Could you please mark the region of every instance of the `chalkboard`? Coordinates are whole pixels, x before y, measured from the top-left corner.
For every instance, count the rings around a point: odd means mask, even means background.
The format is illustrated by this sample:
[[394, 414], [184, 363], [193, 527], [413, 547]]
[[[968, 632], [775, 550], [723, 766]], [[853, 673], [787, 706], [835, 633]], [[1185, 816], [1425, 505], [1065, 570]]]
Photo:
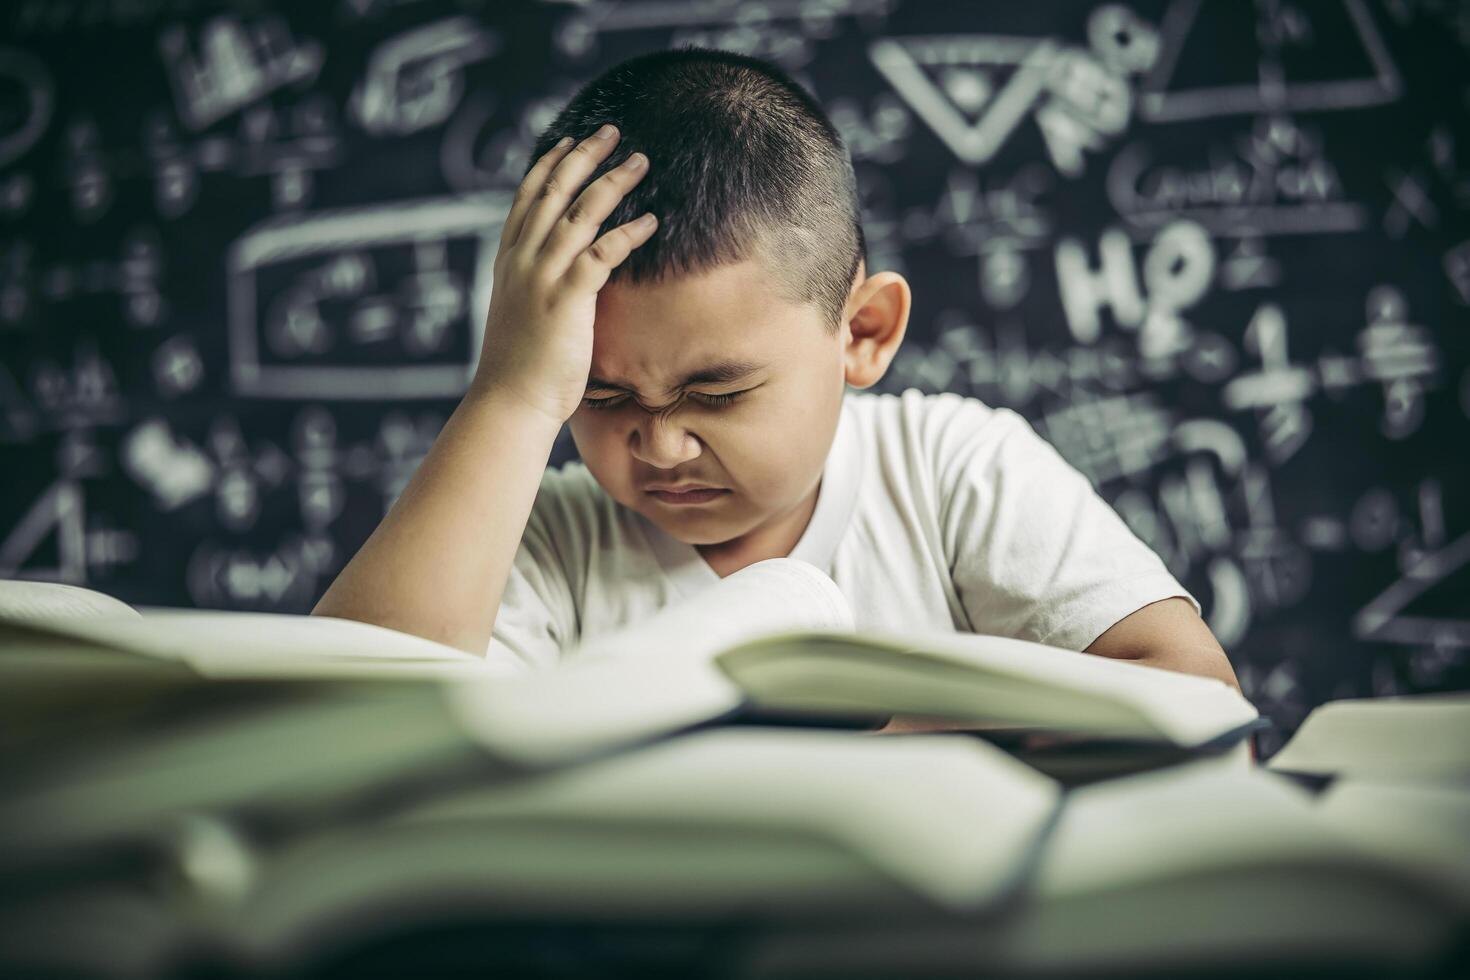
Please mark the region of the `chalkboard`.
[[[168, 0], [15, 0], [0, 18], [0, 576], [84, 583], [137, 604], [306, 612], [382, 516], [455, 406], [478, 352], [497, 232], [535, 137], [583, 81], [632, 54], [692, 42], [770, 58], [815, 92], [850, 146], [862, 189], [869, 269], [903, 272], [915, 296], [905, 347], [876, 391], [953, 390], [1020, 411], [1082, 472], [1200, 600], [1248, 695], [1278, 724], [1267, 753], [1323, 699], [1470, 688], [1470, 13], [1470, 6], [1437, 0], [1134, 0], [1124, 3], [968, 4], [849, 0], [527, 3], [338, 0], [313, 4]], [[551, 463], [574, 458], [564, 433]]]

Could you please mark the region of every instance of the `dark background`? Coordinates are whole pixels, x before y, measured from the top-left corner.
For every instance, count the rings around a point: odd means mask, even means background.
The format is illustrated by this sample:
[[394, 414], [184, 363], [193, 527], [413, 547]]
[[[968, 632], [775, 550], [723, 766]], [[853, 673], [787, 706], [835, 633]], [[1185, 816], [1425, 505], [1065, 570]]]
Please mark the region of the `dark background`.
[[[1280, 726], [1260, 744], [1269, 754], [1312, 705], [1331, 698], [1470, 688], [1470, 465], [1470, 3], [1426, 0], [972, 4], [849, 0], [755, 3], [518, 3], [355, 0], [315, 3], [15, 0], [0, 13], [0, 575], [86, 584], [135, 604], [306, 612], [385, 512], [457, 402], [477, 353], [496, 238], [534, 137], [583, 81], [629, 55], [688, 41], [760, 55], [780, 63], [817, 94], [850, 145], [863, 193], [870, 269], [903, 272], [915, 293], [907, 341], [880, 390], [954, 390], [1019, 410], [1086, 475], [1201, 601], [1250, 698]], [[564, 432], [552, 463], [574, 457]]]

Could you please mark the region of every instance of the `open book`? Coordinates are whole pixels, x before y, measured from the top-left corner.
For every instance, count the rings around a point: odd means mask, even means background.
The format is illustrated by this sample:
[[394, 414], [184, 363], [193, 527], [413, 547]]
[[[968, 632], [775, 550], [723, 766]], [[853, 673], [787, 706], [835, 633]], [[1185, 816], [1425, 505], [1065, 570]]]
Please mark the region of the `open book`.
[[[936, 736], [884, 740], [850, 732], [770, 729], [720, 729], [658, 743], [592, 765], [562, 769], [518, 786], [469, 788], [434, 799], [379, 824], [290, 848], [263, 869], [259, 887], [242, 904], [238, 937], [257, 962], [274, 968], [299, 966], [305, 954], [322, 955], [322, 930], [344, 921], [357, 935], [334, 934], [335, 943], [361, 942], [385, 930], [412, 930], [444, 913], [443, 896], [453, 894], [457, 914], [496, 919], [735, 927], [768, 921], [855, 921], [959, 915], [974, 919], [1001, 910], [1028, 876], [1062, 803], [1061, 790], [1053, 781], [981, 742]], [[334, 867], [361, 867], [347, 895], [322, 885]]]
[[114, 650], [178, 663], [205, 677], [327, 677], [499, 675], [519, 672], [519, 665], [477, 657], [450, 646], [380, 626], [338, 618], [276, 613], [143, 607], [139, 610], [94, 590], [48, 583], [0, 581], [0, 645], [9, 654], [30, 651], [38, 655]]
[[1225, 682], [1008, 638], [938, 630], [856, 631], [845, 597], [826, 574], [803, 560], [780, 558], [754, 563], [688, 599], [611, 634], [586, 639], [558, 669], [527, 672], [394, 631], [350, 621], [259, 613], [177, 612], [136, 617], [0, 620], [0, 671], [16, 676], [25, 663], [56, 663], [65, 650], [85, 656], [112, 649], [182, 664], [206, 676], [265, 679], [409, 676], [441, 679], [464, 724], [483, 744], [521, 765], [553, 764], [616, 749], [693, 726], [750, 715], [875, 722], [900, 713], [956, 721], [977, 729], [1048, 732], [1199, 750], [1234, 745], [1265, 722], [1250, 703]]
[[[897, 713], [963, 723], [965, 728], [1055, 733], [1196, 751], [1229, 747], [1266, 722], [1246, 699], [1225, 682], [1010, 638], [940, 630], [854, 631], [845, 601], [828, 576], [805, 561], [777, 558], [747, 566], [701, 593], [621, 631], [581, 645], [560, 669], [454, 687], [453, 696], [465, 721], [484, 739], [529, 764], [550, 763], [714, 720], [744, 717], [879, 722]], [[790, 627], [770, 612], [779, 598], [803, 591], [824, 595], [832, 624]]]
[[[844, 731], [732, 728], [690, 734], [591, 763], [495, 782], [468, 775], [393, 813], [288, 828], [261, 823], [250, 808], [196, 807], [172, 807], [138, 836], [153, 841], [152, 853], [127, 865], [174, 887], [140, 888], [115, 874], [119, 865], [73, 860], [61, 885], [49, 880], [24, 902], [0, 903], [0, 971], [150, 976], [163, 974], [183, 950], [206, 957], [200, 965], [233, 976], [312, 975], [333, 957], [454, 924], [479, 924], [476, 948], [490, 952], [495, 924], [537, 922], [724, 929], [772, 921], [872, 921], [962, 914], [974, 920], [1000, 910], [1025, 882], [1062, 803], [1057, 783], [983, 742], [937, 735], [884, 739]], [[75, 820], [86, 805], [131, 805], [115, 784], [75, 796], [49, 816]], [[330, 755], [331, 729], [296, 729], [293, 741], [300, 754]], [[35, 875], [11, 875], [13, 894], [35, 885]], [[408, 974], [430, 973], [422, 946]], [[413, 763], [379, 743], [405, 771]], [[167, 793], [160, 779], [145, 788]]]
[[93, 590], [47, 583], [0, 581], [0, 761], [6, 753], [24, 753], [25, 761], [68, 743], [146, 735], [185, 715], [201, 719], [210, 712], [229, 713], [248, 701], [261, 709], [278, 702], [296, 702], [339, 684], [366, 683], [376, 680], [441, 680], [494, 677], [519, 672], [519, 666], [477, 657], [443, 644], [369, 624], [342, 619], [273, 613], [151, 608], [135, 609]]
[[599, 759], [694, 728], [755, 716], [830, 722], [914, 713], [986, 726], [1132, 739], [1197, 751], [1238, 738], [1260, 719], [1250, 704], [1224, 683], [1009, 639], [949, 633], [895, 637], [839, 629], [850, 612], [829, 577], [804, 561], [778, 558], [742, 569], [693, 599], [584, 646], [560, 669], [511, 676], [479, 675], [475, 657], [375, 626], [307, 617], [210, 612], [0, 622], [0, 714], [7, 719], [0, 747], [8, 790], [0, 827], [22, 845], [0, 849], [0, 864], [11, 870], [120, 840], [139, 840], [173, 813], [195, 810], [229, 813], [252, 808], [285, 827], [338, 816], [364, 798], [398, 795], [468, 774], [485, 783], [521, 778], [534, 770]]
[[[184, 949], [227, 976], [345, 975], [370, 962], [378, 972], [518, 972], [551, 939], [562, 967], [595, 976], [618, 964], [626, 975], [814, 976], [1230, 976], [1345, 975], [1458, 976], [1445, 967], [1470, 919], [1465, 877], [1427, 866], [1422, 845], [1408, 861], [1385, 846], [1388, 836], [1413, 837], [1427, 822], [1405, 814], [1403, 787], [1326, 812], [1309, 792], [1263, 768], [1228, 769], [1210, 758], [1061, 793], [1052, 781], [982, 742], [924, 733], [891, 740], [840, 730], [720, 729], [683, 735], [593, 763], [552, 770], [511, 785], [457, 785], [396, 813], [261, 842], [243, 822], [203, 816], [171, 825], [172, 845], [158, 849], [175, 866], [172, 892], [80, 878], [33, 901], [0, 908], [0, 949], [18, 949], [27, 957], [2, 966], [155, 976]], [[1453, 844], [1465, 799], [1419, 792], [1415, 812], [1432, 816], [1440, 844]], [[1386, 811], [1398, 815], [1391, 831], [1367, 829]]]
[[[444, 930], [459, 922], [466, 957], [535, 945], [534, 925], [593, 920], [614, 927], [630, 956], [658, 945], [632, 926], [717, 926], [703, 952], [734, 976], [801, 975], [803, 963], [837, 976], [915, 975], [928, 967], [1075, 976], [1086, 966], [1121, 977], [1171, 959], [1182, 971], [1297, 954], [1406, 967], [1438, 954], [1465, 926], [1463, 877], [1429, 875], [1433, 846], [1451, 846], [1466, 811], [1461, 796], [1428, 794], [1391, 791], [1336, 796], [1331, 807], [1264, 767], [1230, 769], [1209, 758], [1071, 791], [981, 741], [936, 735], [742, 728], [685, 731], [750, 712], [835, 720], [901, 713], [1199, 748], [1240, 736], [1258, 717], [1228, 684], [1016, 641], [951, 633], [860, 635], [840, 623], [844, 606], [792, 602], [806, 619], [776, 624], [771, 610], [803, 589], [835, 589], [817, 568], [781, 559], [744, 569], [698, 597], [575, 651], [564, 668], [533, 675], [474, 677], [342, 672], [321, 652], [320, 676], [251, 659], [249, 639], [217, 647], [206, 630], [189, 641], [10, 621], [0, 643], [0, 664], [30, 664], [0, 682], [0, 711], [64, 691], [112, 663], [111, 687], [183, 692], [143, 723], [89, 729], [61, 750], [0, 771], [0, 879], [18, 900], [0, 903], [0, 972], [156, 976], [190, 953], [218, 972], [268, 975], [338, 958], [398, 956], [405, 973], [449, 949]], [[1402, 855], [1392, 840], [1429, 826], [1436, 844]], [[221, 648], [235, 658], [220, 676], [201, 675], [199, 665]], [[741, 937], [744, 973], [722, 958], [728, 936]], [[275, 660], [297, 640], [273, 633]], [[75, 713], [68, 726], [94, 725], [94, 714]]]
[[[337, 617], [144, 606], [137, 609], [96, 590], [52, 583], [0, 580], [0, 647], [7, 655], [37, 658], [116, 651], [177, 663], [200, 675], [215, 678], [255, 678], [488, 677], [527, 673], [526, 664], [510, 657], [475, 656], [451, 646], [392, 629]], [[677, 606], [619, 632], [588, 639], [568, 657], [579, 661], [644, 647], [649, 638], [688, 627], [696, 649], [708, 652], [766, 632], [810, 628], [852, 628], [853, 618], [844, 596], [829, 578], [805, 562], [778, 558], [727, 577], [687, 610]]]
[[[276, 825], [295, 827], [360, 812], [362, 800], [400, 800], [461, 776], [482, 783], [517, 778], [527, 768], [514, 748], [519, 734], [498, 742], [465, 725], [450, 695], [457, 687], [524, 671], [524, 666], [472, 656], [451, 647], [369, 624], [324, 617], [202, 610], [134, 609], [94, 591], [44, 583], [0, 582], [0, 846], [0, 878], [50, 866], [55, 860], [120, 849], [143, 861], [158, 848], [156, 832], [178, 813], [255, 811]], [[833, 623], [835, 586], [807, 575], [807, 590], [771, 569], [728, 584], [721, 593], [761, 608], [766, 622], [786, 627]]]
[[1277, 771], [1315, 776], [1387, 777], [1395, 779], [1429, 779], [1449, 781], [1470, 789], [1470, 693], [1458, 692], [1330, 701], [1313, 708], [1287, 743], [1264, 764]]
[[[1463, 938], [1470, 927], [1470, 866], [1457, 857], [1454, 871], [1429, 866], [1429, 851], [1457, 839], [1462, 850], [1467, 798], [1444, 789], [1381, 785], [1326, 810], [1310, 791], [1262, 767], [1228, 770], [1202, 760], [1071, 790], [1021, 898], [1002, 920], [896, 921], [825, 930], [778, 927], [752, 944], [743, 976], [778, 977], [814, 975], [868, 978], [917, 975], [1035, 977], [1288, 977], [1465, 977], [1470, 955]], [[1413, 842], [1426, 829], [1434, 832], [1428, 845]]]

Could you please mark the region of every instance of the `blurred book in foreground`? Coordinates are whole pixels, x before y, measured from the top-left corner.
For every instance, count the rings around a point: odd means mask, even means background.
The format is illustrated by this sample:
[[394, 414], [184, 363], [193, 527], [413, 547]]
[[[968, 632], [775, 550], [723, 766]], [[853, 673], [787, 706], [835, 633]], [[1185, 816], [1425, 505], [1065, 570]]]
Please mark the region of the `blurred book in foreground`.
[[[475, 657], [360, 623], [239, 613], [17, 617], [0, 622], [0, 883], [0, 973], [97, 976], [296, 975], [482, 970], [723, 976], [1142, 975], [1304, 964], [1346, 976], [1358, 967], [1409, 972], [1454, 962], [1467, 927], [1466, 871], [1429, 853], [1451, 845], [1470, 810], [1465, 793], [1379, 789], [1315, 798], [1283, 775], [1218, 753], [1260, 722], [1255, 710], [1226, 683], [1004, 638], [952, 633], [856, 633], [818, 569], [778, 559], [734, 574], [695, 599], [583, 644], [556, 670], [475, 673]], [[1058, 753], [1086, 744], [1172, 753], [1169, 767], [1074, 788], [997, 745]], [[899, 713], [964, 726], [971, 734], [850, 731]], [[1415, 834], [1434, 844], [1410, 848], [1392, 842]]]

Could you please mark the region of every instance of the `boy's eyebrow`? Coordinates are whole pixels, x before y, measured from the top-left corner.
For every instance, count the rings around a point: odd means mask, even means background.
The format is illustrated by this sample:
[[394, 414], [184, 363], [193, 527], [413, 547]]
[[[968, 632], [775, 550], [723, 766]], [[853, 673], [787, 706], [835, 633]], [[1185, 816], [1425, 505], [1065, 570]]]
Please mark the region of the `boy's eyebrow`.
[[[683, 388], [698, 384], [711, 384], [728, 383], [742, 380], [762, 370], [764, 365], [754, 361], [743, 359], [727, 359], [706, 366], [688, 375], [676, 387]], [[594, 377], [588, 377], [587, 389], [610, 389], [632, 391], [632, 387], [627, 385]]]

